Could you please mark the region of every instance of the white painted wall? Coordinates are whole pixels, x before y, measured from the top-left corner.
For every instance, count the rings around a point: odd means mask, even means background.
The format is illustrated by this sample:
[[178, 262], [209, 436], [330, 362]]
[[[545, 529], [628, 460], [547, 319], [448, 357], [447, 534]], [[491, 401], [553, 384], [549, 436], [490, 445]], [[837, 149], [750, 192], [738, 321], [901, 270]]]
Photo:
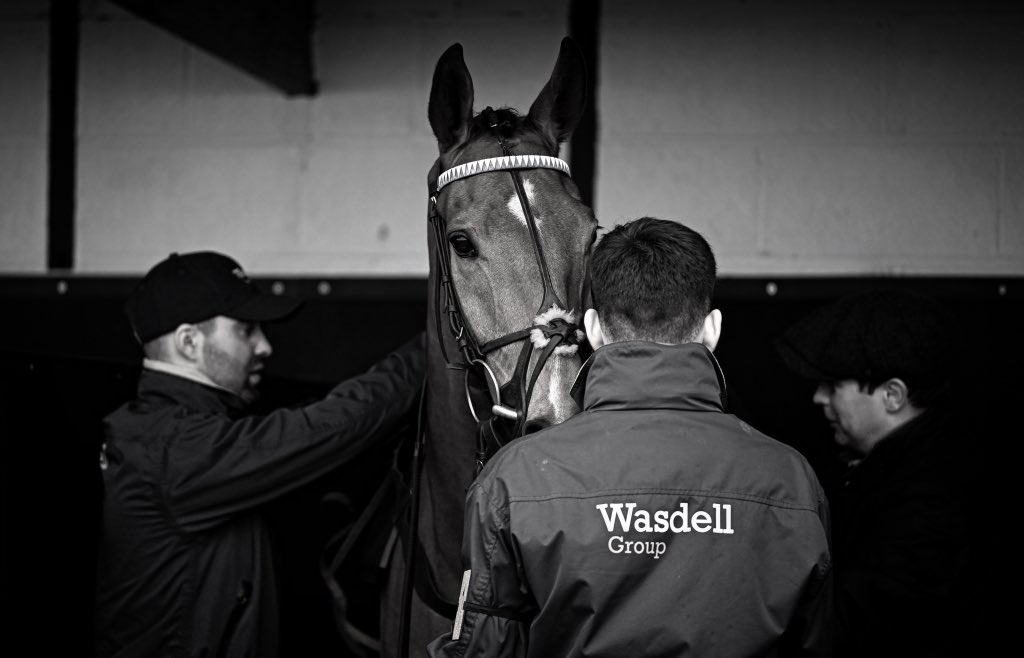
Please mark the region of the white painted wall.
[[1024, 12], [995, 12], [976, 3], [840, 2], [668, 2], [636, 0], [629, 3], [608, 2], [603, 16], [600, 174], [596, 204], [603, 224], [611, 225], [644, 213], [682, 220], [705, 234], [716, 249], [723, 274], [981, 274], [1024, 273]]
[[438, 151], [427, 122], [426, 107], [434, 64], [449, 44], [462, 42], [481, 104], [507, 104], [527, 108], [548, 78], [567, 24], [567, 2], [522, 2], [511, 16], [490, 2], [479, 8], [457, 2], [400, 1], [367, 3], [324, 2], [315, 45], [320, 92], [314, 99], [289, 99], [243, 73], [108, 5], [84, 27], [82, 50], [80, 176], [76, 264], [82, 272], [141, 270], [173, 250], [211, 248], [229, 252], [253, 272], [347, 275], [417, 275], [426, 273], [426, 175]]
[[46, 203], [47, 123], [46, 102], [48, 69], [47, 48], [47, 23], [39, 15], [39, 0], [11, 0], [0, 5], [0, 272], [15, 271], [42, 271], [46, 264]]
[[[1024, 274], [1024, 27], [1024, 15], [978, 10], [976, 3], [903, 3], [856, 3], [606, 0], [601, 21], [597, 214], [604, 227], [646, 214], [685, 221], [706, 234], [717, 251], [723, 275], [935, 274], [952, 275]], [[510, 5], [439, 0], [356, 3], [322, 0], [315, 48], [321, 93], [313, 99], [293, 99], [101, 0], [84, 4], [81, 54], [76, 272], [91, 274], [141, 272], [173, 250], [220, 249], [237, 257], [252, 273], [381, 276], [426, 274], [425, 175], [437, 152], [425, 117], [430, 80], [437, 57], [454, 41], [461, 41], [476, 87], [477, 107], [509, 105], [525, 111], [549, 75], [568, 22], [569, 1], [531, 0]], [[0, 272], [45, 272], [47, 1], [15, 0], [0, 10]]]

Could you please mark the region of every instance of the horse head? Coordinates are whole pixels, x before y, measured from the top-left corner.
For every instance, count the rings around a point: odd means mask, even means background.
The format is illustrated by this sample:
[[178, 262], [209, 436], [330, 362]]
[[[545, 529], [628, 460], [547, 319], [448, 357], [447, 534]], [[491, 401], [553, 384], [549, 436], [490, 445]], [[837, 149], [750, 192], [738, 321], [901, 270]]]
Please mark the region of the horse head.
[[581, 364], [580, 347], [588, 347], [579, 328], [588, 298], [589, 257], [598, 226], [557, 152], [581, 119], [586, 97], [586, 73], [582, 54], [571, 40], [564, 39], [552, 75], [524, 116], [509, 108], [473, 112], [473, 84], [459, 44], [452, 45], [436, 62], [427, 113], [440, 153], [429, 174], [430, 265], [427, 332], [429, 337], [427, 385], [421, 408], [422, 429], [411, 453], [410, 483], [397, 489], [412, 497], [405, 516], [396, 526], [404, 550], [388, 553], [388, 582], [382, 595], [380, 656], [410, 656], [453, 625], [461, 577], [460, 550], [466, 489], [496, 444], [549, 424], [559, 423], [578, 411], [568, 392]]
[[434, 73], [428, 108], [429, 121], [439, 146], [439, 156], [429, 174], [434, 231], [431, 247], [433, 275], [447, 281], [449, 320], [465, 362], [479, 371], [491, 393], [492, 413], [513, 420], [517, 435], [564, 420], [578, 411], [568, 392], [581, 363], [579, 347], [584, 338], [581, 327], [590, 250], [596, 236], [596, 220], [569, 175], [568, 165], [557, 158], [560, 144], [567, 140], [581, 118], [586, 99], [586, 68], [579, 49], [566, 37], [550, 78], [524, 116], [509, 107], [473, 113], [473, 83], [459, 44], [452, 45], [439, 59]]

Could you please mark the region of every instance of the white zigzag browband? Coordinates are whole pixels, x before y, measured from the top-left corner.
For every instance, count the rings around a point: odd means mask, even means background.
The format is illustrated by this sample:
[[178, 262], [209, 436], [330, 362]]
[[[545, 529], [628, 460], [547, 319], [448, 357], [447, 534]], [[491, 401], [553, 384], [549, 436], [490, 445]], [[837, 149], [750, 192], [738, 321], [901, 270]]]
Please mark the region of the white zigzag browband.
[[447, 170], [438, 177], [436, 191], [440, 192], [443, 187], [454, 181], [482, 173], [515, 169], [524, 169], [543, 168], [559, 170], [566, 174], [571, 176], [569, 165], [564, 161], [556, 157], [541, 155], [514, 155], [490, 158], [469, 162]]

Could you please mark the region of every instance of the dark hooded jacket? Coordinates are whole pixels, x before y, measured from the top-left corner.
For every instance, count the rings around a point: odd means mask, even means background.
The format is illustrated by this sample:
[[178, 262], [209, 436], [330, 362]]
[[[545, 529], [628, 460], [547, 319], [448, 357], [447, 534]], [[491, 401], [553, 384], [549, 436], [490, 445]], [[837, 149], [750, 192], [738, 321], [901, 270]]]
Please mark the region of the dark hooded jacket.
[[431, 656], [449, 656], [728, 657], [827, 654], [829, 645], [831, 574], [828, 501], [811, 467], [797, 451], [762, 434], [723, 410], [724, 379], [712, 354], [700, 344], [671, 346], [629, 341], [602, 347], [585, 364], [576, 385], [585, 384], [581, 412], [564, 423], [512, 442], [495, 455], [468, 492], [463, 550], [463, 602], [452, 634], [437, 638], [430, 646]]
[[316, 478], [360, 453], [395, 430], [418, 396], [425, 371], [424, 338], [420, 335], [364, 373], [338, 385], [322, 400], [303, 408], [277, 410], [263, 417], [244, 416], [241, 401], [232, 394], [172, 374], [143, 370], [136, 399], [106, 417], [102, 475], [105, 489], [99, 552], [96, 609], [97, 656], [272, 657], [278, 652], [278, 616], [270, 537], [260, 509], [261, 505]]

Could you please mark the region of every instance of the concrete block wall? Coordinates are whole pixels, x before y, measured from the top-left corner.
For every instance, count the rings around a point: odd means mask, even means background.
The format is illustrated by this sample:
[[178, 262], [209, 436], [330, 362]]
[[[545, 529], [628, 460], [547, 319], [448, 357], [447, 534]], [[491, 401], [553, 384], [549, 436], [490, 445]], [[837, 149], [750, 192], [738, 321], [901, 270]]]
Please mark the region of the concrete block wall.
[[549, 76], [567, 26], [567, 2], [527, 2], [511, 13], [490, 4], [394, 1], [361, 4], [322, 1], [315, 45], [320, 93], [314, 98], [288, 99], [241, 72], [124, 13], [105, 6], [84, 25], [81, 80], [80, 161], [77, 262], [81, 272], [139, 271], [171, 251], [210, 248], [231, 252], [252, 272], [370, 276], [427, 274], [426, 175], [438, 152], [425, 113], [436, 58], [453, 42], [461, 42], [474, 80], [478, 105], [511, 105], [526, 110]]
[[975, 3], [871, 2], [671, 2], [640, 0], [628, 3], [605, 2], [602, 20], [597, 213], [605, 227], [645, 214], [680, 220], [703, 232], [716, 249], [723, 274], [796, 274], [947, 275], [1018, 274], [1024, 271], [1024, 174], [1021, 170], [1024, 135], [1024, 12]]
[[[959, 275], [1024, 274], [1024, 35], [1024, 10], [1004, 10], [973, 2], [864, 2], [605, 0], [600, 7], [596, 214], [604, 227], [645, 214], [683, 220], [706, 234], [718, 253], [722, 275], [942, 274]], [[139, 273], [172, 250], [219, 249], [235, 255], [253, 274], [417, 276], [426, 274], [425, 176], [437, 152], [425, 115], [431, 75], [438, 56], [453, 42], [462, 42], [476, 88], [476, 107], [509, 105], [525, 111], [547, 79], [568, 24], [569, 1], [528, 0], [513, 7], [453, 0], [320, 1], [315, 48], [320, 94], [293, 99], [103, 0], [82, 1], [75, 271], [84, 274]], [[0, 273], [46, 271], [46, 168], [47, 0], [11, 0], [0, 9]]]

